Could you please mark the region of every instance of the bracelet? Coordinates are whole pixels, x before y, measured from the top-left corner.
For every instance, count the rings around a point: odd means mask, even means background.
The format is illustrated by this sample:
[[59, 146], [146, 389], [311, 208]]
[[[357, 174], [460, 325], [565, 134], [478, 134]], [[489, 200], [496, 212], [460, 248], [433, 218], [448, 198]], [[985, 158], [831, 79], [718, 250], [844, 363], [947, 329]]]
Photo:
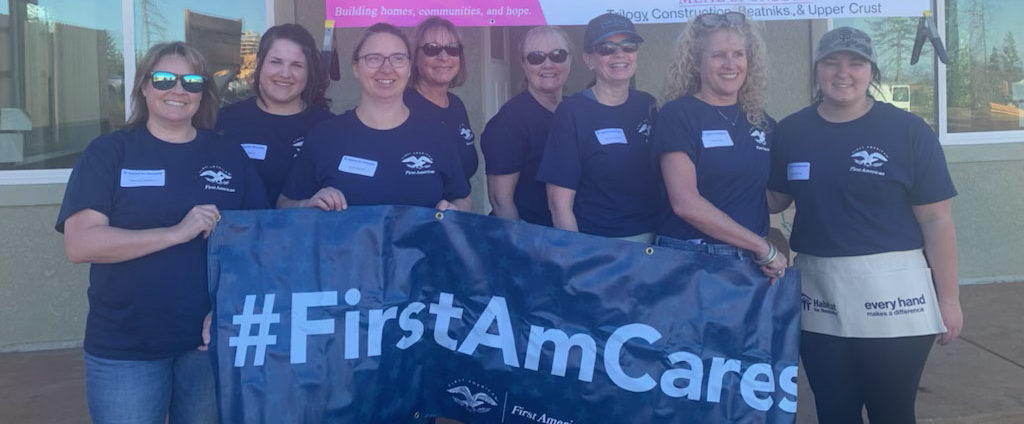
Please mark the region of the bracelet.
[[770, 242], [768, 242], [769, 248], [768, 256], [762, 260], [757, 259], [755, 255], [754, 262], [758, 265], [767, 265], [771, 263], [776, 259], [778, 252], [775, 246]]

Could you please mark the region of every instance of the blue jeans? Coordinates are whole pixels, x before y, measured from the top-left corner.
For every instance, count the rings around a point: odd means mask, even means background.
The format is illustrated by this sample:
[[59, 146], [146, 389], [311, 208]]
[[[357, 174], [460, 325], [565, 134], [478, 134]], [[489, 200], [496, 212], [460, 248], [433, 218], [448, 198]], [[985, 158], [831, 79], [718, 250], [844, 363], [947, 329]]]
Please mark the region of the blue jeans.
[[659, 246], [719, 256], [728, 256], [740, 259], [747, 259], [753, 261], [754, 255], [749, 251], [726, 244], [710, 244], [702, 242], [696, 243], [691, 241], [678, 239], [660, 235], [656, 237], [655, 244]]
[[98, 424], [162, 424], [169, 418], [169, 424], [188, 423], [216, 423], [218, 419], [211, 352], [192, 350], [171, 358], [141, 361], [104, 359], [85, 353], [84, 357], [86, 376], [86, 397], [92, 422]]

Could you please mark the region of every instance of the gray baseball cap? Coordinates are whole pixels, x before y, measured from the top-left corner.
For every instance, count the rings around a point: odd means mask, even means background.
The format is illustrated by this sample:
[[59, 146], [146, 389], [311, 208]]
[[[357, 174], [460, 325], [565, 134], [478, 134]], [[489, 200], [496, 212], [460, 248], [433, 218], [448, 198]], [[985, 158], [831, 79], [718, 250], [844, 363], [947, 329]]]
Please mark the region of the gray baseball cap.
[[844, 26], [829, 31], [823, 35], [819, 42], [815, 55], [814, 63], [818, 62], [825, 57], [833, 53], [843, 51], [853, 53], [868, 59], [872, 63], [877, 64], [877, 58], [869, 35], [858, 29]]
[[643, 38], [638, 34], [634, 25], [631, 20], [621, 15], [612, 13], [606, 13], [590, 20], [586, 28], [584, 35], [584, 52], [591, 52], [596, 45], [602, 42], [607, 38], [617, 34], [627, 34], [631, 40], [638, 42], [644, 42]]

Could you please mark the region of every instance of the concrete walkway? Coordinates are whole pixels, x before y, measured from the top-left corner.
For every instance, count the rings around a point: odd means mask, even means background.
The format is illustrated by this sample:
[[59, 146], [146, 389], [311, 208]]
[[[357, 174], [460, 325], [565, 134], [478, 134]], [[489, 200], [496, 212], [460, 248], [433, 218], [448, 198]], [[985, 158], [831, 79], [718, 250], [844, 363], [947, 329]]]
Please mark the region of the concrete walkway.
[[[1024, 283], [962, 286], [962, 301], [966, 323], [962, 338], [947, 346], [937, 346], [932, 350], [919, 393], [917, 406], [919, 423], [926, 424], [1024, 424], [1024, 316]], [[0, 423], [37, 423], [56, 424], [88, 422], [84, 398], [82, 354], [80, 349], [24, 353], [0, 354]], [[813, 396], [806, 384], [801, 381], [797, 424], [815, 423]]]

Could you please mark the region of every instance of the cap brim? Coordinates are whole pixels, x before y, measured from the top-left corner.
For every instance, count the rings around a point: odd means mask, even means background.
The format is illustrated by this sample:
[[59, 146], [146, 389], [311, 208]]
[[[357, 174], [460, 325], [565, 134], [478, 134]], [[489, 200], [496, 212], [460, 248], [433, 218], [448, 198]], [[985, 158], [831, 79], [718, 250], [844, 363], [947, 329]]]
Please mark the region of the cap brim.
[[846, 52], [854, 54], [873, 63], [877, 64], [875, 59], [864, 55], [862, 52], [852, 48], [839, 47], [820, 54], [815, 58], [814, 63], [818, 63], [819, 62], [826, 57], [832, 54], [839, 52]]
[[644, 42], [644, 39], [640, 35], [633, 31], [627, 30], [619, 30], [617, 31], [613, 31], [596, 38], [595, 41], [587, 48], [592, 48], [598, 44], [605, 41], [609, 37], [619, 34], [627, 34], [631, 36], [631, 40], [639, 42]]

